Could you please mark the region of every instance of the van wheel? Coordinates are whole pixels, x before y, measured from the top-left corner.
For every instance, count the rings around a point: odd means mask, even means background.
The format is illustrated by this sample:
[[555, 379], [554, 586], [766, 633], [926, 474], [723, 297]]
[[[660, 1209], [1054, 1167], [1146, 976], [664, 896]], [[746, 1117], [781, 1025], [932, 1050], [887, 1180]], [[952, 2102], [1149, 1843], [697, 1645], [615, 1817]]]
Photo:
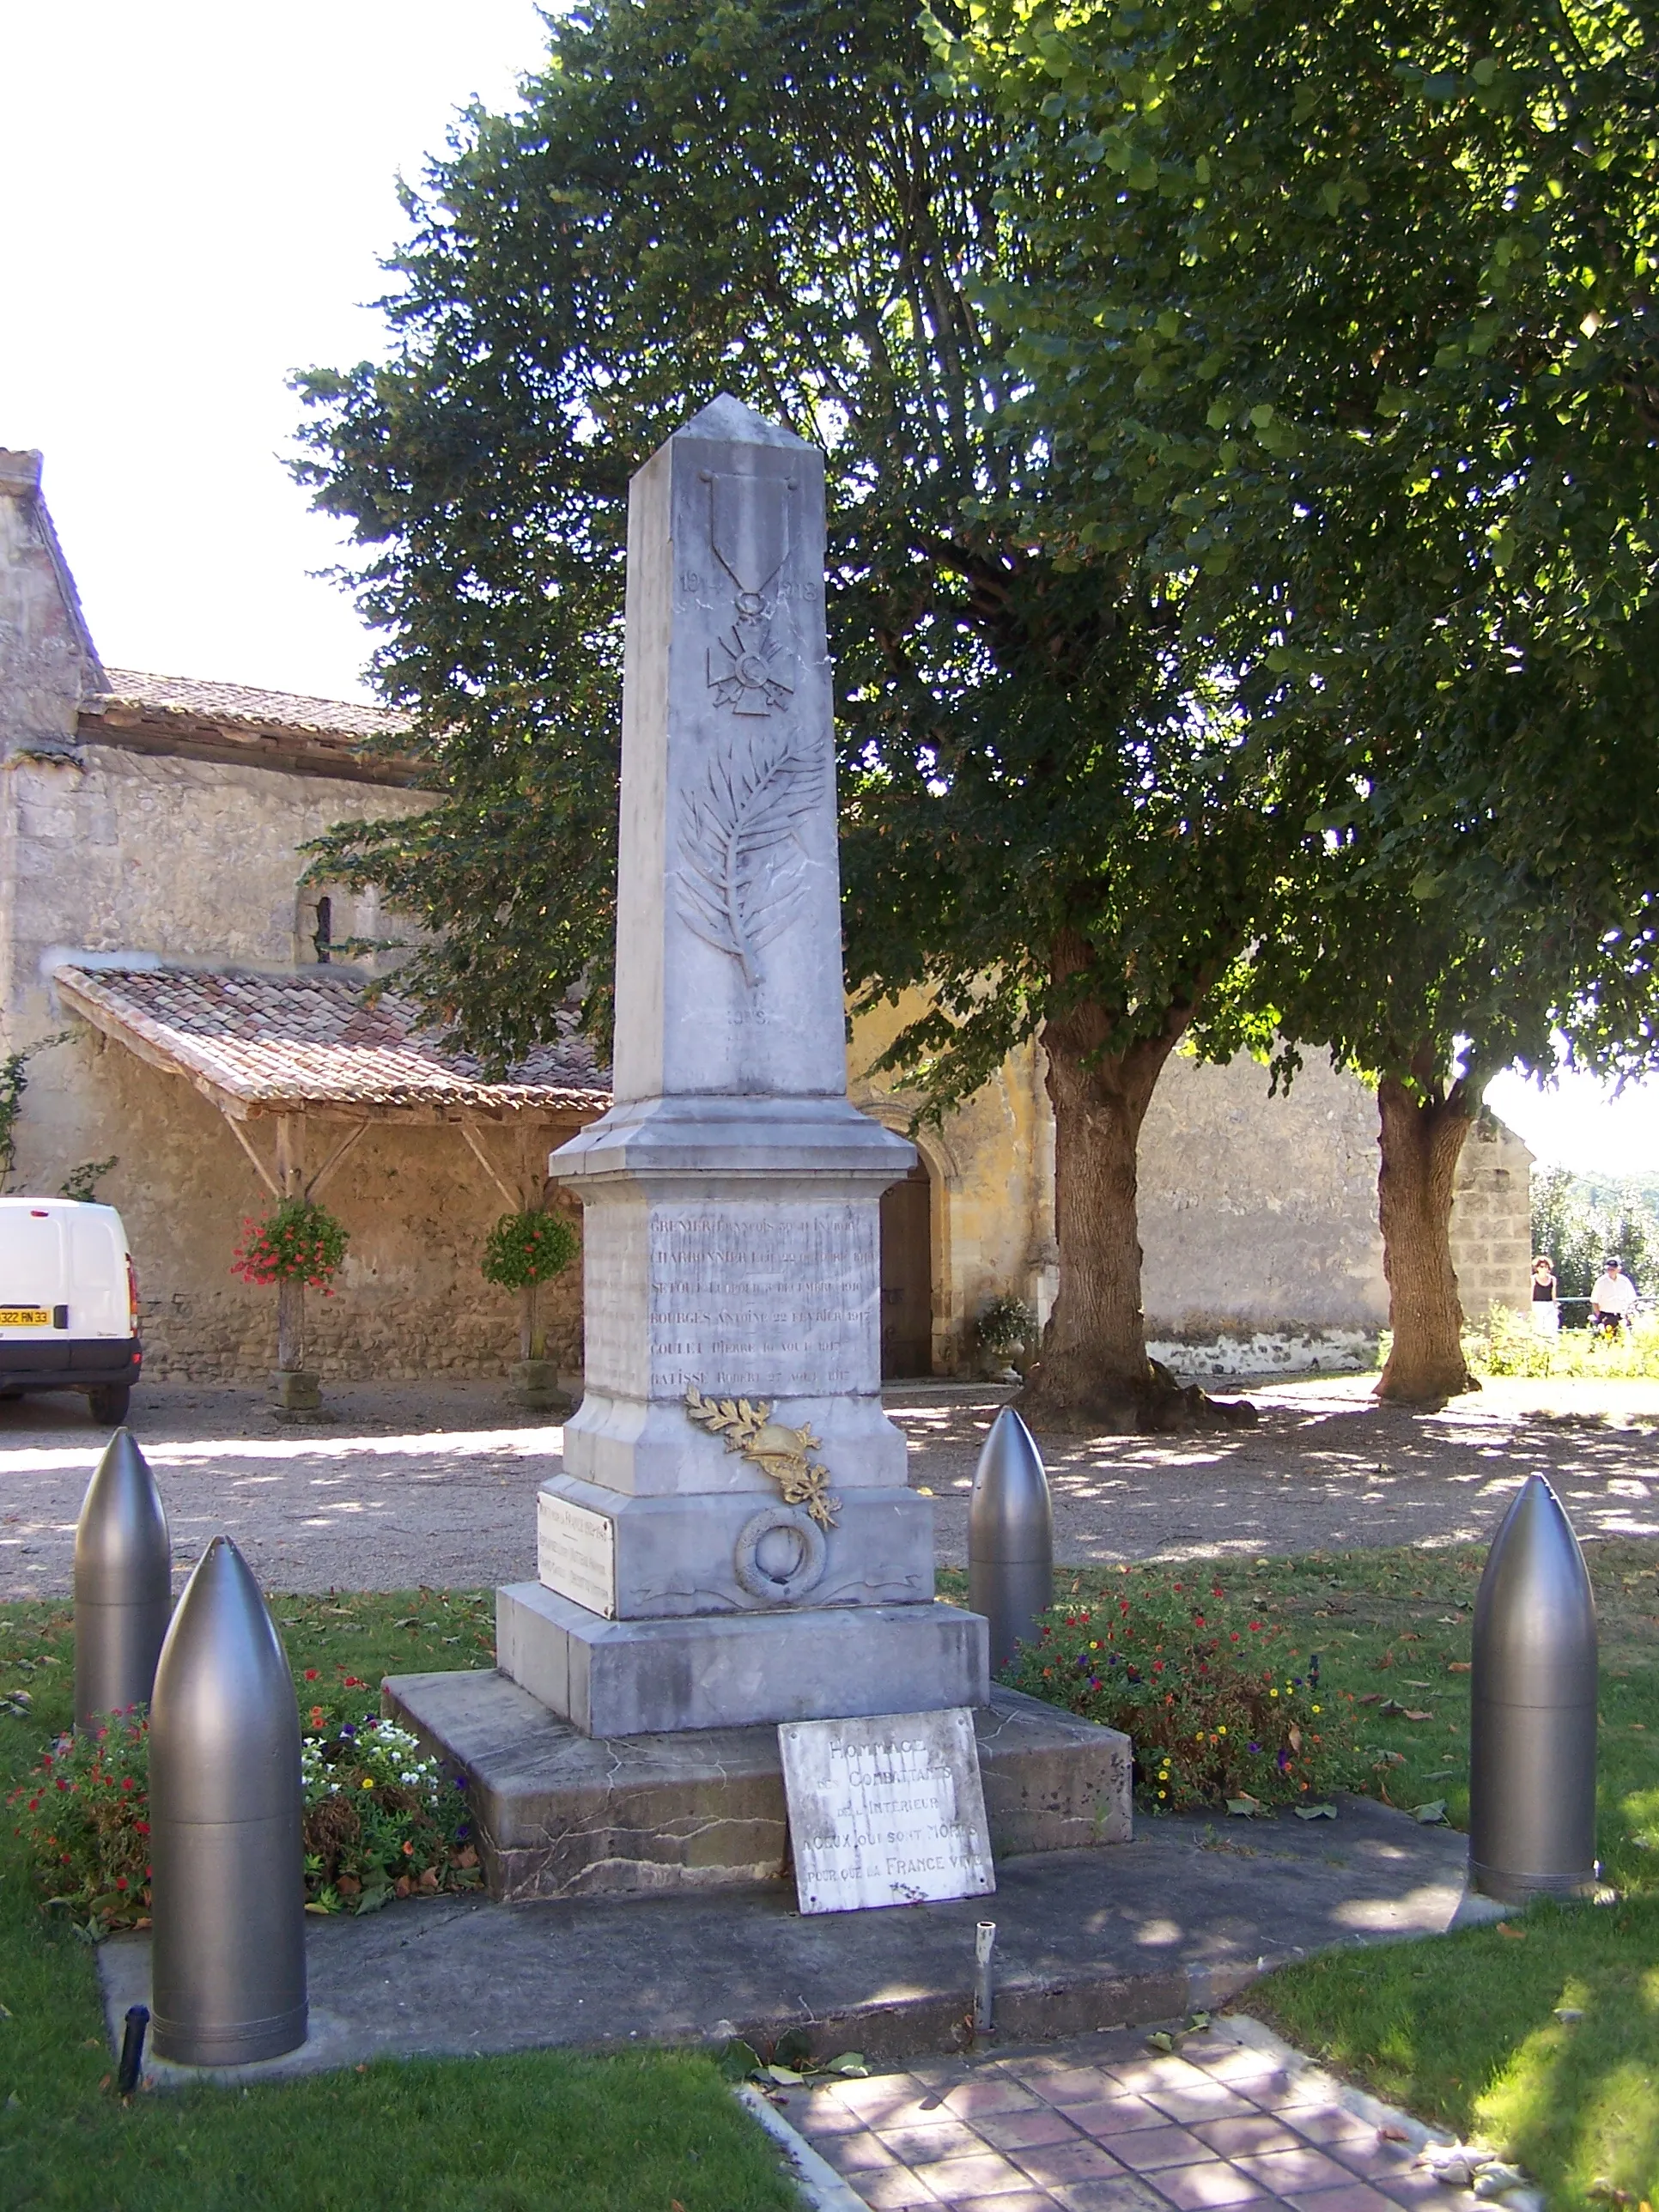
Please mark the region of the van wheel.
[[91, 1418], [100, 1424], [119, 1425], [126, 1420], [131, 1400], [131, 1386], [125, 1384], [94, 1386], [88, 1391]]

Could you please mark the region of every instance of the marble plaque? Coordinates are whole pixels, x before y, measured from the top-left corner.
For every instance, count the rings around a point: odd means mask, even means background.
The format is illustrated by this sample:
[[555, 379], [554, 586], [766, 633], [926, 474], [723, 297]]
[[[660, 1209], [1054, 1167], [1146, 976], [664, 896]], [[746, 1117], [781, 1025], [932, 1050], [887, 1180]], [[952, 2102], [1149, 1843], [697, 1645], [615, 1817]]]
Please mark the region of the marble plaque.
[[878, 1270], [876, 1207], [811, 1203], [741, 1209], [727, 1206], [653, 1214], [649, 1231], [650, 1395], [679, 1396], [690, 1385], [759, 1395], [831, 1395], [867, 1386], [876, 1323], [873, 1290]]
[[544, 1491], [538, 1494], [538, 1578], [544, 1586], [608, 1620], [617, 1615], [617, 1578], [615, 1553], [615, 1524], [609, 1516]]
[[987, 1894], [995, 1885], [973, 1722], [967, 1707], [928, 1713], [782, 1723], [779, 1734], [799, 1908], [803, 1914], [846, 1911]]

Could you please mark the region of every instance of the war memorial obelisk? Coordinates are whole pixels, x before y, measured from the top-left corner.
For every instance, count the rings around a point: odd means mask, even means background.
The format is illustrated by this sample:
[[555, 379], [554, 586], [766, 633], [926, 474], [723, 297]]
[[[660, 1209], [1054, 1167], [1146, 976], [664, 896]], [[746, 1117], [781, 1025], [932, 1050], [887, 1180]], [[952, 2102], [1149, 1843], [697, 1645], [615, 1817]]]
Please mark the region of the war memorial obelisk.
[[498, 1594], [498, 1667], [586, 1736], [616, 1737], [985, 1704], [988, 1694], [987, 1626], [981, 1616], [934, 1603], [932, 1503], [905, 1486], [905, 1447], [879, 1401], [878, 1198], [914, 1163], [913, 1147], [852, 1108], [847, 1092], [830, 670], [825, 645], [823, 465], [818, 451], [723, 396], [667, 441], [633, 479], [629, 509], [612, 1109], [553, 1155], [550, 1170], [580, 1194], [585, 1213], [586, 1396], [565, 1428], [563, 1467], [540, 1493], [539, 1580]]

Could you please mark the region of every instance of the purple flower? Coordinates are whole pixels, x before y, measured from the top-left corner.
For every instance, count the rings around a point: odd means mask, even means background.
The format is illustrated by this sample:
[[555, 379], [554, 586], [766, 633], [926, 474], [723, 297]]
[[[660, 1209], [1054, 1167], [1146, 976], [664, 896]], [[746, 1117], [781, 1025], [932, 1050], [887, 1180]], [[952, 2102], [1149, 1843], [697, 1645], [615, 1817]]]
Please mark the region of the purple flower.
[[1249, 1752], [1252, 1754], [1259, 1754], [1261, 1750], [1261, 1745], [1255, 1741], [1250, 1741], [1247, 1747]]
[[1282, 1773], [1287, 1771], [1291, 1762], [1290, 1752], [1282, 1747], [1276, 1755], [1276, 1762], [1279, 1771]]
[[355, 1726], [350, 1723], [342, 1723], [339, 1733], [343, 1738], [351, 1739], [356, 1737], [357, 1731]]

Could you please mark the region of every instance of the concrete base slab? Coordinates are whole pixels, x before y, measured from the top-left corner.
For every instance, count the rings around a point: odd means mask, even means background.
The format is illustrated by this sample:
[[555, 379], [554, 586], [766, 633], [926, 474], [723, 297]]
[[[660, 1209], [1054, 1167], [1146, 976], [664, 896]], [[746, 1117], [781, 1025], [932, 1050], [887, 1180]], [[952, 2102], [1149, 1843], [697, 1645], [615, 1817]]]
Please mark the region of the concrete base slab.
[[[786, 1808], [776, 1725], [593, 1740], [558, 1719], [521, 1686], [493, 1670], [392, 1677], [384, 1686], [386, 1708], [469, 1781], [469, 1798], [490, 1894], [510, 1900], [685, 1891], [784, 1880], [787, 1861]], [[999, 1686], [975, 1718], [992, 1848], [998, 1860], [1030, 1853], [1122, 1844], [1131, 1836], [1131, 1749], [1128, 1738]]]
[[[1011, 2044], [1170, 2018], [1193, 2006], [1218, 2007], [1265, 1970], [1315, 1950], [1444, 1933], [1464, 1897], [1467, 1838], [1364, 1800], [1340, 1799], [1338, 1822], [1149, 1820], [1120, 1849], [1037, 1856], [1000, 1865], [994, 1898], [803, 1918], [784, 1884], [744, 1893], [502, 1906], [472, 1899], [402, 1902], [368, 1917], [307, 1921], [313, 2039], [297, 2052], [223, 2077], [255, 2080], [401, 2055], [471, 2055], [542, 2047], [716, 2041], [738, 2032], [763, 2050], [787, 2028], [803, 2028], [820, 2057], [856, 2047], [878, 2065], [961, 2047], [971, 2005], [975, 1923], [996, 1920], [998, 2039]], [[112, 2041], [118, 2050], [125, 2007], [149, 1999], [149, 1941], [143, 1936], [110, 1938], [97, 1953]], [[155, 2069], [157, 2081], [200, 2078], [185, 2068]]]
[[610, 1620], [537, 1583], [498, 1589], [496, 1648], [499, 1668], [586, 1736], [611, 1737], [724, 1729], [750, 1724], [980, 1705], [988, 1696], [988, 1625], [981, 1616], [937, 1602], [797, 1609], [755, 1614]]

